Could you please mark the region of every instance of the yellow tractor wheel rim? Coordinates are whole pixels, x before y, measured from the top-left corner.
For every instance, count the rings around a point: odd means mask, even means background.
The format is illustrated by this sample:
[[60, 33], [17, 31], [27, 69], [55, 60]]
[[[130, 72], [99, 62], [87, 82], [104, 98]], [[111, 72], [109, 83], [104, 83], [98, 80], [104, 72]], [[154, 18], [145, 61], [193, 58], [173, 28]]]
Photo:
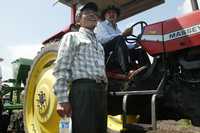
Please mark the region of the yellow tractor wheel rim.
[[31, 72], [29, 73], [29, 77], [27, 83], [25, 94], [24, 115], [24, 120], [25, 128], [26, 132], [31, 133], [58, 133], [59, 129], [58, 130], [58, 126], [60, 118], [56, 111], [56, 98], [53, 92], [53, 85], [55, 81], [55, 79], [53, 75], [52, 76], [53, 68], [53, 62], [55, 61], [57, 54], [57, 52], [47, 52], [36, 60], [37, 61], [33, 64]]

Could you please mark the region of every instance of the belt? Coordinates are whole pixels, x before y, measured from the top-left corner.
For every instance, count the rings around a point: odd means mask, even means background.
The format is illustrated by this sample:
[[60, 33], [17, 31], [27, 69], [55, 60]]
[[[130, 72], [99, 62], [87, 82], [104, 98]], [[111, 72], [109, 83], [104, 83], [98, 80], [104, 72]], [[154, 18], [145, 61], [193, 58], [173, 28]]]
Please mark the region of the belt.
[[72, 82], [72, 83], [81, 82], [93, 82], [99, 84], [106, 84], [104, 85], [108, 84], [103, 80], [97, 79], [92, 79], [84, 78], [82, 79], [77, 79]]
[[103, 80], [99, 79], [95, 79], [96, 83], [101, 83], [105, 84], [107, 83]]
[[108, 87], [107, 83], [106, 83], [102, 80], [97, 80], [85, 78], [81, 79], [77, 79], [73, 81], [72, 80], [72, 84], [79, 84], [80, 82], [85, 83], [94, 83], [98, 86], [100, 87], [96, 87], [100, 89], [105, 88], [103, 90], [107, 91], [107, 87]]

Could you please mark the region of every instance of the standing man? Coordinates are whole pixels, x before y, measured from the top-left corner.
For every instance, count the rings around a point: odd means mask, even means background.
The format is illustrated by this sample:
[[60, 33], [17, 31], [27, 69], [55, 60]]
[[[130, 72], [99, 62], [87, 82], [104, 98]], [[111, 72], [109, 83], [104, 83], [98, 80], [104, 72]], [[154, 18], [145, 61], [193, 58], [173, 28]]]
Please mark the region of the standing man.
[[[120, 9], [114, 6], [115, 5], [110, 5], [112, 6], [109, 6], [103, 11], [101, 15], [103, 21], [98, 22], [98, 23], [95, 29], [95, 33], [98, 40], [99, 41], [101, 42], [105, 50], [106, 59], [107, 58], [108, 58], [111, 51], [112, 51], [116, 58], [118, 64], [121, 69], [122, 72], [127, 74], [129, 71], [129, 59], [128, 48], [125, 42], [125, 41], [124, 37], [132, 34], [132, 28], [130, 28], [126, 29], [122, 34], [118, 27], [116, 23], [118, 18], [120, 14]], [[108, 68], [110, 67], [108, 64]], [[107, 59], [106, 60], [107, 62]]]
[[[90, 2], [79, 8], [76, 15], [76, 21], [79, 21], [80, 25], [80, 28], [78, 32], [72, 32], [68, 33], [62, 38], [53, 74], [55, 76], [56, 80], [54, 87], [54, 90], [57, 97], [58, 102], [57, 107], [57, 111], [61, 117], [68, 116], [72, 116], [72, 133], [106, 133], [107, 127], [107, 102], [106, 87], [107, 79], [105, 71], [104, 56], [104, 51], [102, 46], [96, 39], [93, 29], [95, 28], [97, 21], [97, 11], [98, 9], [96, 3]], [[71, 86], [69, 91], [69, 82], [71, 82]]]

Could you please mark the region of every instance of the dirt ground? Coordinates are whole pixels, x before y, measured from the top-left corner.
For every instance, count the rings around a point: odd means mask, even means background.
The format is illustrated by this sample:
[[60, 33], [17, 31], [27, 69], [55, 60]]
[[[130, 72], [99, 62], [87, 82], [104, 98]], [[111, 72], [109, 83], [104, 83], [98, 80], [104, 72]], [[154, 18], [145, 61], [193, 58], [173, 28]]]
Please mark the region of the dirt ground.
[[192, 126], [190, 121], [188, 120], [181, 120], [177, 121], [171, 120], [167, 120], [163, 121], [159, 121], [158, 124], [158, 130], [156, 131], [150, 131], [146, 133], [200, 133], [200, 127], [198, 127]]
[[[191, 122], [188, 120], [181, 120], [177, 121], [171, 120], [166, 120], [162, 121], [158, 121], [157, 126], [157, 130], [155, 131], [148, 131], [145, 133], [200, 133], [200, 127], [198, 127], [192, 126]], [[108, 130], [108, 132], [106, 133], [118, 133], [120, 132], [115, 132]], [[138, 132], [127, 132], [130, 133], [136, 133]], [[137, 133], [141, 133], [142, 132], [140, 132]]]

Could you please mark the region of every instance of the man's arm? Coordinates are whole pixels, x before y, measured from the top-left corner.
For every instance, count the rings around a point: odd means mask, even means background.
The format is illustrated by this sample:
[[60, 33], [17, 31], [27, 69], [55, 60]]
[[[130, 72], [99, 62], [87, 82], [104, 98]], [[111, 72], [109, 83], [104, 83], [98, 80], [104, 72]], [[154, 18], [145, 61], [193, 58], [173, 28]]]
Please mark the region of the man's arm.
[[73, 38], [71, 34], [66, 34], [61, 41], [60, 46], [58, 53], [57, 60], [56, 58], [56, 63], [53, 74], [55, 76], [56, 80], [55, 84], [54, 85], [54, 91], [57, 97], [58, 101], [58, 103], [62, 103], [70, 101], [68, 99], [68, 81], [72, 80], [71, 79], [71, 64], [74, 57], [74, 51]]
[[130, 28], [125, 29], [123, 33], [121, 34], [124, 36], [128, 36], [132, 35], [133, 29], [133, 27], [128, 27]]
[[71, 77], [71, 68], [70, 70], [71, 65], [74, 55], [74, 51], [73, 38], [71, 34], [66, 34], [61, 41], [56, 62], [56, 63], [53, 74], [55, 76], [56, 80], [55, 84], [54, 85], [54, 92], [57, 97], [58, 102], [57, 107], [57, 112], [58, 112], [60, 116], [64, 117], [65, 114], [69, 116], [71, 113], [71, 106], [69, 102], [68, 93], [69, 89], [68, 88], [68, 81], [70, 81]]

